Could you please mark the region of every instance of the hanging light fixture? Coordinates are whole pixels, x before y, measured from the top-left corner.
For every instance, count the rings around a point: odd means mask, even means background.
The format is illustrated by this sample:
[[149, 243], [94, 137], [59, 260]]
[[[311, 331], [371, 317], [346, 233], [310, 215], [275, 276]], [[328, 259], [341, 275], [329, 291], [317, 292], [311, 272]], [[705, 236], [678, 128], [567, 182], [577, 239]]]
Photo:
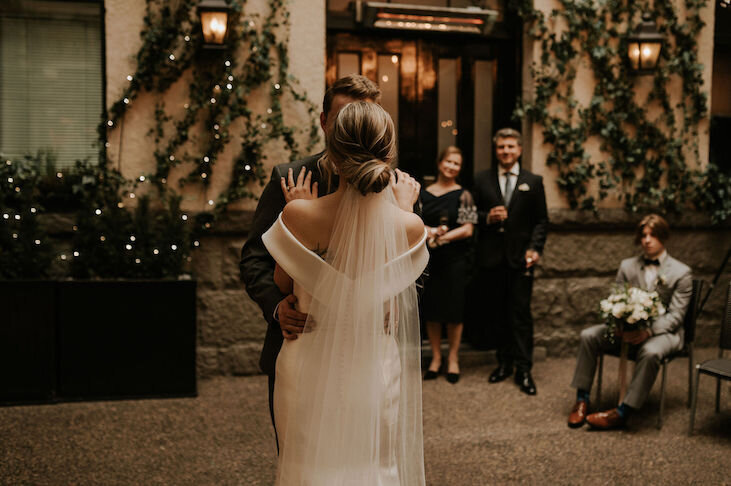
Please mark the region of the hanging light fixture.
[[209, 48], [224, 48], [224, 44], [228, 30], [228, 23], [229, 13], [231, 9], [225, 0], [202, 0], [198, 5], [198, 13], [200, 18], [202, 31], [204, 39], [204, 47]]
[[355, 20], [366, 28], [396, 30], [417, 30], [417, 31], [487, 35], [491, 33], [498, 15], [498, 11], [474, 7], [437, 7], [433, 6], [373, 1], [355, 1]]
[[658, 30], [649, 12], [644, 12], [642, 19], [642, 23], [631, 33], [627, 36], [628, 48], [628, 55], [632, 69], [639, 74], [648, 74], [653, 72], [657, 66], [660, 54], [665, 37]]

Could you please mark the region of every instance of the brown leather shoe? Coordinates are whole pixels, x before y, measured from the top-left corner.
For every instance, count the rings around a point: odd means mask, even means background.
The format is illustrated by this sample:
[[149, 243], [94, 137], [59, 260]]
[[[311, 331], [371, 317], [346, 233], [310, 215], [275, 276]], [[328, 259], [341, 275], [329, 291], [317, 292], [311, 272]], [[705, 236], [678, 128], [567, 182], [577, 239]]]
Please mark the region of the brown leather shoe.
[[568, 426], [572, 428], [577, 428], [582, 426], [585, 422], [587, 417], [588, 407], [586, 400], [577, 400], [569, 416], [568, 421]]
[[589, 414], [586, 418], [586, 420], [592, 428], [604, 430], [619, 428], [625, 427], [625, 419], [620, 416], [616, 408], [608, 411]]

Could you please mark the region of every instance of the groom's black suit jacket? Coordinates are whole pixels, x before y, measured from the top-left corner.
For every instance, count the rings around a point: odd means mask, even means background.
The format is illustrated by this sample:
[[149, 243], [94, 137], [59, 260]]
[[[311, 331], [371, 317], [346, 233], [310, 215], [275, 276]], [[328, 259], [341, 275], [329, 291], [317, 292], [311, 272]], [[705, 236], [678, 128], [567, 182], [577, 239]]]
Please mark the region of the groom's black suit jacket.
[[[525, 269], [525, 253], [529, 248], [542, 254], [546, 239], [548, 222], [546, 201], [542, 177], [521, 168], [510, 201], [504, 202], [499, 183], [497, 165], [477, 174], [475, 180], [473, 195], [478, 211], [478, 236], [476, 252], [476, 261], [479, 266], [485, 268], [493, 268], [506, 261], [512, 269]], [[501, 205], [507, 206], [508, 218], [503, 224], [505, 231], [499, 232], [500, 224], [487, 224], [487, 215], [491, 208]]]
[[247, 240], [242, 249], [240, 264], [240, 275], [250, 297], [259, 305], [268, 324], [264, 343], [260, 359], [260, 369], [272, 377], [275, 372], [275, 363], [283, 342], [283, 338], [279, 323], [273, 319], [274, 310], [279, 302], [285, 297], [274, 283], [274, 275], [275, 262], [264, 246], [261, 237], [276, 220], [286, 203], [280, 184], [281, 177], [286, 177], [289, 169], [293, 169], [295, 180], [303, 166], [312, 173], [312, 183], [318, 182], [318, 196], [323, 196], [336, 189], [336, 183], [328, 190], [316, 163], [324, 153], [320, 153], [295, 162], [275, 166], [270, 180], [261, 195]]

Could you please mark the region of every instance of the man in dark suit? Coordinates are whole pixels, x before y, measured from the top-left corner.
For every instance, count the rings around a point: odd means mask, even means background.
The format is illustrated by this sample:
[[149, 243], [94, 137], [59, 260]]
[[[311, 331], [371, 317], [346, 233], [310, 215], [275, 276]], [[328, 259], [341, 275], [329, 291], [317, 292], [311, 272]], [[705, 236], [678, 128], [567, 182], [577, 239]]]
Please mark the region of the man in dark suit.
[[492, 303], [487, 320], [491, 320], [496, 334], [498, 366], [489, 377], [489, 383], [497, 383], [511, 376], [515, 367], [515, 381], [523, 393], [536, 395], [536, 387], [531, 374], [533, 347], [533, 322], [530, 308], [534, 267], [539, 260], [546, 238], [548, 221], [546, 201], [542, 178], [520, 167], [519, 160], [522, 150], [521, 134], [514, 129], [504, 128], [497, 132], [494, 139], [498, 164], [476, 175], [473, 193], [478, 210], [478, 236], [476, 253], [477, 271], [477, 291], [483, 299], [490, 295]]
[[[249, 295], [260, 307], [268, 324], [260, 360], [260, 369], [269, 376], [269, 401], [271, 417], [274, 425], [273, 406], [273, 396], [276, 360], [284, 339], [295, 339], [303, 331], [307, 315], [297, 311], [295, 295], [283, 295], [275, 284], [273, 279], [275, 263], [262, 243], [261, 236], [275, 221], [287, 202], [300, 198], [312, 198], [329, 194], [337, 190], [338, 178], [322, 152], [298, 161], [275, 166], [270, 180], [261, 195], [247, 240], [242, 249], [240, 264], [240, 274]], [[359, 75], [349, 75], [337, 80], [325, 93], [320, 123], [327, 139], [339, 111], [350, 102], [359, 101], [380, 102], [380, 88], [367, 78]], [[398, 182], [394, 187], [395, 196], [401, 207], [411, 208], [419, 192], [419, 186], [413, 178], [397, 170]]]

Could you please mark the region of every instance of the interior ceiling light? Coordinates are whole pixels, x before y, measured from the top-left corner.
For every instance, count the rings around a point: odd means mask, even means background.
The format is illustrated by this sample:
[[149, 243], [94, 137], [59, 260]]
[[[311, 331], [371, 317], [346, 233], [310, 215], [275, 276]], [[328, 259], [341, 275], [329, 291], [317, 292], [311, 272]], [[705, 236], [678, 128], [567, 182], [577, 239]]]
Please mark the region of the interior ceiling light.
[[356, 21], [361, 23], [366, 27], [384, 29], [431, 31], [442, 32], [455, 32], [482, 35], [490, 34], [498, 15], [497, 11], [477, 7], [457, 8], [439, 7], [379, 2], [356, 2]]

